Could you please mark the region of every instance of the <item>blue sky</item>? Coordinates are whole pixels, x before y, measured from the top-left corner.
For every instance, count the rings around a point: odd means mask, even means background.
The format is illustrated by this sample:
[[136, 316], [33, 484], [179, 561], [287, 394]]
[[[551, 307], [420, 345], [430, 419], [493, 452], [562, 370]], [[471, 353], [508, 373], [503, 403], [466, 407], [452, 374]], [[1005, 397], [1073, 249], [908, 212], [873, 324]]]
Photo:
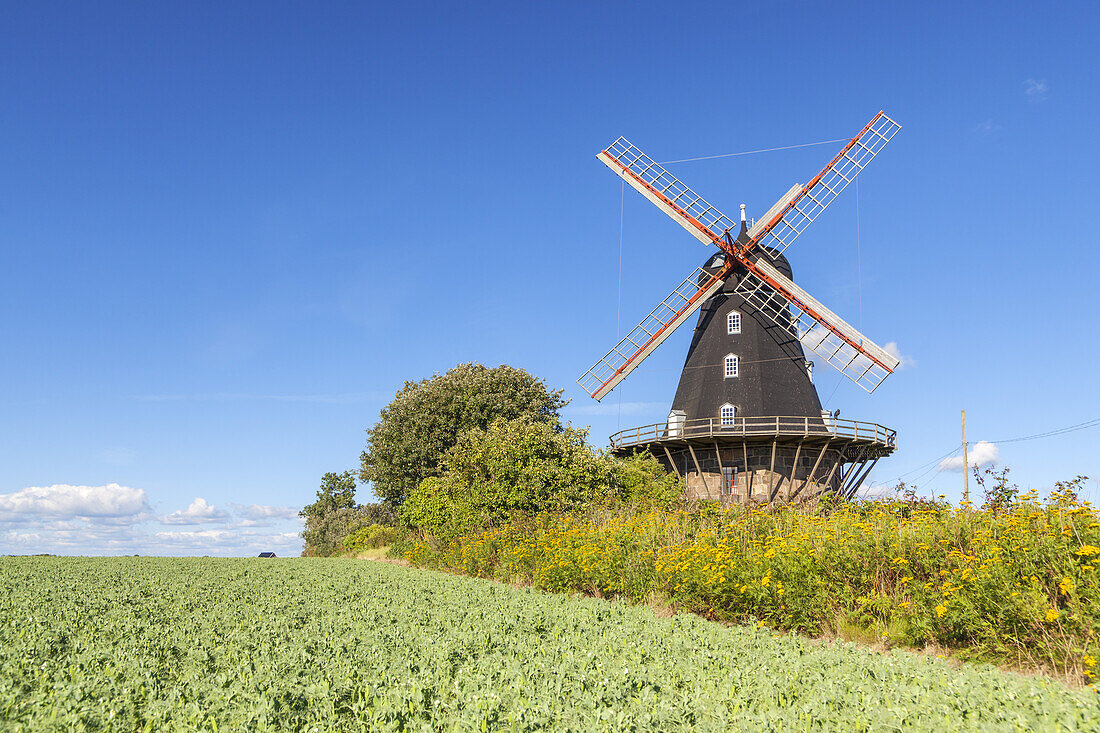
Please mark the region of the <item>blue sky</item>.
[[[621, 134], [661, 161], [849, 138], [881, 108], [904, 128], [860, 179], [858, 213], [852, 186], [788, 251], [799, 283], [879, 343], [894, 342], [912, 362], [870, 396], [823, 368], [816, 375], [829, 409], [898, 429], [901, 450], [875, 470], [873, 483], [915, 478], [922, 491], [958, 496], [962, 478], [935, 461], [959, 444], [959, 409], [967, 409], [970, 440], [991, 440], [1022, 485], [1041, 489], [1075, 474], [1100, 475], [1099, 428], [1032, 441], [1002, 442], [1100, 417], [1095, 321], [1097, 171], [1095, 49], [1100, 9], [1093, 3], [924, 3], [914, 6], [772, 2], [754, 4], [323, 4], [6, 4], [0, 42], [0, 299], [0, 552], [227, 554], [300, 550], [294, 511], [312, 499], [321, 473], [356, 467], [367, 429], [404, 380], [424, 378], [462, 361], [520, 365], [567, 392], [566, 416], [602, 446], [611, 432], [665, 418], [691, 329], [678, 333], [600, 405], [591, 401], [573, 381], [707, 255], [705, 249], [630, 189], [623, 200], [620, 271], [620, 182], [593, 156]], [[741, 202], [758, 215], [794, 182], [809, 179], [840, 147], [835, 144], [669, 165], [671, 171], [733, 217]]]

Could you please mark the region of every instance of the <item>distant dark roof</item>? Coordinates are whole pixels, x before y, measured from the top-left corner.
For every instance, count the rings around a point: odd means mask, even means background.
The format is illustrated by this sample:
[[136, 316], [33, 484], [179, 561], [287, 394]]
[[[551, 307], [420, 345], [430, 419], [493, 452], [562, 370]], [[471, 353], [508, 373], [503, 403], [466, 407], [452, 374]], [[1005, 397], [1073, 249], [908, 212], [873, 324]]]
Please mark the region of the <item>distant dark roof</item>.
[[261, 552], [259, 555], [260, 558], [277, 558], [276, 553], [268, 551], [269, 552]]

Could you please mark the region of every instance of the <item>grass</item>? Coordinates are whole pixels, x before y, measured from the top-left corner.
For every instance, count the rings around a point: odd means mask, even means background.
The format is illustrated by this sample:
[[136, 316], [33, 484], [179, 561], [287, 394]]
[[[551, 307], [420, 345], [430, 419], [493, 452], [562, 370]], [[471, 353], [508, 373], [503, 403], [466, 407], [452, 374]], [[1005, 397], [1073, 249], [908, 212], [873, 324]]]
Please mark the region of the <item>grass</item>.
[[572, 597], [384, 563], [337, 559], [0, 558], [0, 728], [7, 730], [349, 730], [928, 730], [1080, 730], [1100, 728], [1100, 700], [1095, 693], [973, 665], [955, 669], [939, 660], [905, 652], [880, 654], [846, 643], [826, 644], [761, 628], [723, 626], [686, 613], [663, 619], [643, 606]]
[[357, 559], [377, 561], [384, 561], [395, 562], [388, 556], [391, 545], [383, 545], [383, 546], [361, 550], [356, 556]]

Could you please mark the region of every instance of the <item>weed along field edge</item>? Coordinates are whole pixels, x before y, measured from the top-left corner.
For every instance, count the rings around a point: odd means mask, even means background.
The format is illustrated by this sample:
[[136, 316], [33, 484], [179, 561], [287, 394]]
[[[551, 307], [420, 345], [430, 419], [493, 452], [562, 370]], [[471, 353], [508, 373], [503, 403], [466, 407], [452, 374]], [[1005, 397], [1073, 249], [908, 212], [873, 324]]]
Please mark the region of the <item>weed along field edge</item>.
[[290, 559], [0, 558], [0, 724], [11, 730], [412, 730], [600, 730], [977, 729], [1094, 729], [1100, 725], [1100, 702], [1093, 690], [1071, 690], [1045, 679], [1006, 674], [988, 666], [957, 667], [926, 656], [902, 652], [874, 653], [850, 644], [829, 645], [760, 628], [723, 626], [690, 614], [661, 619], [646, 607], [560, 595], [386, 563], [331, 559]]

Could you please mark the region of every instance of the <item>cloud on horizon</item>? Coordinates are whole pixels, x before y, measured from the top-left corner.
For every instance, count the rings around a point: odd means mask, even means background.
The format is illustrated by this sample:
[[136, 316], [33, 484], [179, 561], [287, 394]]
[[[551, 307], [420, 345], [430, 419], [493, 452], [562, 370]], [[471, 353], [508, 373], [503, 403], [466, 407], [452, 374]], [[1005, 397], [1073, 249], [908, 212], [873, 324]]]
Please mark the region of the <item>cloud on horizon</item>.
[[145, 491], [113, 483], [101, 486], [94, 486], [59, 484], [42, 487], [28, 487], [10, 494], [0, 494], [0, 520], [16, 515], [52, 516], [57, 517], [112, 517], [135, 516], [148, 511], [149, 507]]
[[[985, 441], [979, 441], [967, 451], [968, 464], [971, 468], [995, 465], [999, 460], [999, 448], [993, 443]], [[945, 459], [937, 467], [938, 472], [946, 471], [959, 472], [963, 471], [963, 457], [959, 455]]]
[[[0, 494], [0, 554], [124, 555], [128, 554], [249, 556], [268, 549], [282, 555], [297, 555], [301, 551], [300, 522], [294, 508], [276, 506], [227, 504], [232, 512], [210, 503], [203, 497], [196, 497], [186, 508], [161, 516], [153, 513], [145, 490], [112, 483], [100, 486], [58, 484], [44, 487], [29, 487], [7, 494]], [[180, 529], [156, 529], [158, 525], [180, 526]]]
[[241, 510], [238, 513], [242, 514], [249, 519], [296, 519], [298, 515], [298, 509], [288, 507], [268, 506], [255, 504], [251, 504], [247, 506], [233, 505]]
[[870, 481], [866, 481], [855, 491], [854, 497], [860, 499], [888, 499], [897, 498], [897, 493], [894, 486], [883, 484], [874, 484]]
[[174, 512], [161, 518], [161, 524], [179, 524], [224, 523], [230, 520], [229, 514], [223, 510], [218, 509], [201, 497], [196, 497], [186, 509]]

